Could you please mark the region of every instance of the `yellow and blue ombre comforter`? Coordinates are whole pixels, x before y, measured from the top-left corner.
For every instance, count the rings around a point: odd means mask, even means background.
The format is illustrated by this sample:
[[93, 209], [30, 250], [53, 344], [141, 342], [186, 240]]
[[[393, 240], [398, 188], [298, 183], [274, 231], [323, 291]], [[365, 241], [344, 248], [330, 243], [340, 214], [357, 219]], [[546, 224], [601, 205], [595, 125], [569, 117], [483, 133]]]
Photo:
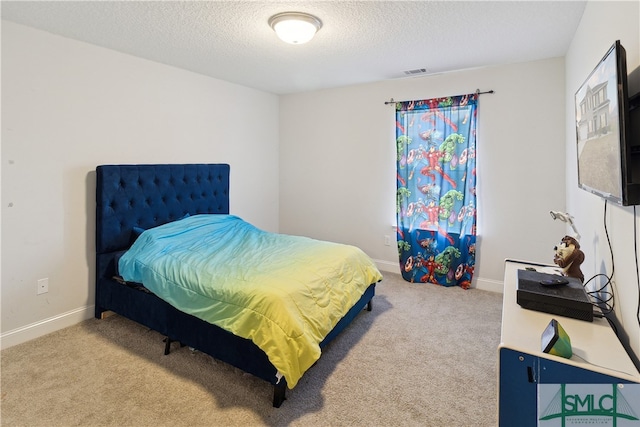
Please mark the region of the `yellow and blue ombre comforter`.
[[142, 283], [151, 291], [178, 309], [222, 328], [238, 336], [251, 340], [264, 351], [275, 368], [285, 377], [290, 388], [294, 387], [302, 375], [321, 355], [319, 344], [335, 325], [360, 298], [369, 285], [383, 278], [370, 258], [356, 247], [293, 236], [265, 232], [233, 215], [196, 215], [144, 231], [119, 261], [119, 272], [124, 280]]

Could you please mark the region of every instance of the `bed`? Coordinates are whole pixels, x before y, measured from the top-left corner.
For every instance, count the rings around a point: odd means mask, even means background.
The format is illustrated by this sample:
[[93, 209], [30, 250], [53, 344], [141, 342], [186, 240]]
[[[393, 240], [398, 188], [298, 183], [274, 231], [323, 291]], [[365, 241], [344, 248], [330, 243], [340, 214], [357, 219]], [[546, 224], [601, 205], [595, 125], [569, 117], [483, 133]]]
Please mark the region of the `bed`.
[[[206, 220], [223, 223], [240, 220], [229, 214], [229, 164], [159, 164], [155, 165], [104, 165], [96, 167], [96, 280], [95, 317], [102, 318], [105, 312], [112, 311], [165, 335], [164, 353], [168, 355], [174, 342], [198, 350], [273, 384], [273, 407], [280, 407], [286, 397], [288, 371], [282, 368], [281, 362], [273, 356], [272, 349], [265, 349], [261, 342], [232, 333], [228, 323], [221, 327], [206, 320], [195, 310], [190, 314], [189, 308], [180, 306], [162, 293], [161, 289], [139, 281], [124, 281], [119, 270], [120, 260], [126, 258], [141, 245], [141, 234], [146, 239], [154, 233], [188, 223]], [[323, 348], [333, 339], [364, 309], [371, 311], [376, 282], [383, 278], [376, 269], [375, 278], [360, 285], [362, 289], [344, 309], [318, 341], [319, 349]], [[277, 345], [283, 355], [290, 357], [291, 352]], [[291, 376], [294, 384], [300, 378]], [[303, 366], [301, 374], [309, 368]]]

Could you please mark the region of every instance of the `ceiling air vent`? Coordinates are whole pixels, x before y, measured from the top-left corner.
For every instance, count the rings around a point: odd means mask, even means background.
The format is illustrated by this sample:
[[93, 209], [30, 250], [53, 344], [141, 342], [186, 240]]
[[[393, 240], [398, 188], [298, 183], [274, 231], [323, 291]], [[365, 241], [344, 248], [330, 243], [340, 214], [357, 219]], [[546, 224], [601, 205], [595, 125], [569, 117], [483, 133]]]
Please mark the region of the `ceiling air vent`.
[[419, 68], [421, 69], [417, 69], [404, 71], [404, 74], [408, 76], [423, 74], [427, 73], [427, 70], [424, 68]]

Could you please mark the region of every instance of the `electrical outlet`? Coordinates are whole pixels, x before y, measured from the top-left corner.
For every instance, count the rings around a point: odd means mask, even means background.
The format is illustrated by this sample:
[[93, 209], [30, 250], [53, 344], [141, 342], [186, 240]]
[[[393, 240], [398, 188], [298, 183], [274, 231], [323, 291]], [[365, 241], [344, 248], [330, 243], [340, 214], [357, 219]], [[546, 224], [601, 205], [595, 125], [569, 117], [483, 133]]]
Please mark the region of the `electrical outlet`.
[[391, 244], [391, 239], [389, 235], [385, 235], [384, 238], [384, 243], [386, 246], [390, 246]]
[[39, 279], [37, 282], [37, 293], [38, 295], [43, 294], [48, 292], [49, 280], [48, 278], [42, 278], [44, 279]]

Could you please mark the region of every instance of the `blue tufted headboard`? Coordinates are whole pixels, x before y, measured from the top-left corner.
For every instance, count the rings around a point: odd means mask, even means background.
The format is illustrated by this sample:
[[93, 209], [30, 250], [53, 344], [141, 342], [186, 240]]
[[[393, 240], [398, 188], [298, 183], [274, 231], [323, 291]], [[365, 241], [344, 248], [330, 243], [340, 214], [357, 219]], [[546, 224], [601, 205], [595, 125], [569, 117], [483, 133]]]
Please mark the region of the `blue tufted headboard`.
[[152, 165], [104, 165], [96, 167], [96, 231], [95, 316], [100, 319], [103, 313], [110, 310], [140, 323], [165, 335], [169, 333], [169, 327], [174, 324], [178, 312], [155, 295], [139, 291], [137, 286], [124, 286], [113, 278], [117, 273], [117, 259], [133, 243], [133, 226], [148, 229], [180, 218], [187, 214], [229, 214], [229, 164], [156, 164]]
[[198, 214], [202, 213], [229, 214], [229, 177], [230, 167], [226, 164], [158, 164], [154, 165], [99, 165], [96, 170], [96, 250], [98, 254], [118, 251], [128, 248], [131, 242], [133, 227], [149, 228], [181, 218], [186, 214]]

